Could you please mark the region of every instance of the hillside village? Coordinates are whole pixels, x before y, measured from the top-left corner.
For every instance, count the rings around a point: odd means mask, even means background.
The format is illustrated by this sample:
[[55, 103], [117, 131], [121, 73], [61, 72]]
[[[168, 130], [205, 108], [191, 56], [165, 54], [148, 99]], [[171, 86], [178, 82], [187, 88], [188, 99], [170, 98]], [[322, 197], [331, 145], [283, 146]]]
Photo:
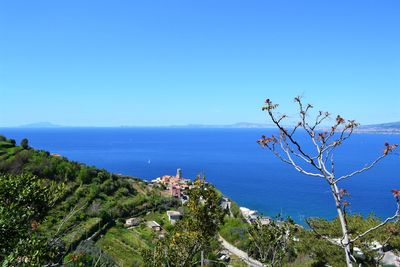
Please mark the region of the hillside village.
[[[179, 200], [182, 206], [189, 200], [188, 190], [192, 189], [195, 185], [191, 179], [185, 178], [182, 175], [182, 169], [178, 168], [176, 174], [177, 175], [165, 175], [156, 178], [152, 180], [148, 184], [148, 186], [153, 187], [157, 187], [163, 190], [162, 192], [164, 196], [174, 198]], [[183, 212], [175, 210], [167, 210], [166, 213], [169, 222], [172, 226], [184, 216]], [[223, 209], [229, 214], [232, 214], [231, 209], [231, 201], [226, 197], [222, 197], [220, 204]], [[135, 217], [126, 219], [124, 226], [128, 228], [133, 227], [140, 225], [140, 219]], [[158, 232], [162, 232], [162, 228], [158, 222], [154, 221], [147, 221], [146, 225], [153, 230]]]
[[189, 179], [183, 177], [182, 174], [182, 169], [178, 168], [176, 174], [177, 175], [165, 175], [156, 178], [151, 181], [150, 185], [157, 186], [161, 188], [166, 190], [165, 193], [171, 197], [175, 197], [179, 199], [184, 203], [187, 201], [187, 194], [184, 193], [189, 189], [193, 188], [193, 182]]
[[[193, 180], [183, 177], [182, 173], [182, 169], [178, 168], [175, 175], [165, 175], [156, 178], [150, 181], [149, 185], [158, 187], [164, 190], [163, 193], [167, 196], [173, 197], [180, 200], [182, 205], [186, 203], [189, 200], [188, 191], [194, 187]], [[244, 218], [247, 223], [251, 225], [253, 223], [257, 221], [263, 225], [267, 225], [272, 221], [271, 217], [260, 214], [256, 210], [252, 210], [248, 208], [244, 207], [239, 207], [241, 216]], [[221, 207], [225, 210], [230, 217], [233, 217], [232, 211], [231, 209], [232, 203], [228, 197], [222, 195], [220, 203]], [[171, 210], [166, 212], [170, 223], [173, 224], [180, 219], [184, 215], [180, 212]]]

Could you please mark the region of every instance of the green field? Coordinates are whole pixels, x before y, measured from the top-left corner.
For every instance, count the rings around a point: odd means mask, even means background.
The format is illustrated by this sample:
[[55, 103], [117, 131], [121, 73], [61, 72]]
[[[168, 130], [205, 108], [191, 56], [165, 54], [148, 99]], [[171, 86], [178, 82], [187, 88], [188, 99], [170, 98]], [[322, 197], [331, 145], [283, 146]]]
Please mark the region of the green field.
[[103, 237], [98, 240], [96, 244], [104, 251], [113, 258], [116, 263], [120, 266], [144, 266], [143, 260], [141, 256], [141, 249], [148, 248], [150, 244], [148, 242], [153, 241], [153, 234], [150, 229], [146, 229], [145, 227], [139, 227], [136, 229], [127, 229], [120, 227], [112, 227]]
[[220, 230], [219, 232], [222, 237], [230, 243], [244, 251], [247, 251], [248, 246], [249, 242], [249, 238], [248, 231], [249, 225], [246, 221], [245, 223], [241, 218], [235, 218], [226, 216], [225, 218], [224, 225], [222, 225]]
[[63, 238], [63, 240], [67, 243], [65, 244], [70, 244], [78, 240], [86, 239], [91, 236], [89, 235], [93, 232], [99, 227], [101, 219], [99, 218], [88, 218], [88, 220], [81, 222], [78, 226], [74, 227], [72, 231], [68, 232]]

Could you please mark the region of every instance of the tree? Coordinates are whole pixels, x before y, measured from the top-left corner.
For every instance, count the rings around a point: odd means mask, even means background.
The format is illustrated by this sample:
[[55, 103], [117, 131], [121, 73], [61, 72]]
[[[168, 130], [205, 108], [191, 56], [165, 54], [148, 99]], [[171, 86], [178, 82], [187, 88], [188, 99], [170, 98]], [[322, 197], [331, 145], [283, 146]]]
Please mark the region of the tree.
[[[305, 252], [312, 257], [321, 265], [343, 266], [346, 264], [342, 249], [335, 245], [323, 239], [318, 238], [320, 235], [327, 236], [337, 240], [342, 236], [340, 222], [338, 218], [328, 221], [322, 218], [311, 218], [306, 220], [314, 231], [302, 231], [299, 236], [300, 242], [297, 242], [296, 250]], [[373, 246], [372, 240], [382, 244], [383, 247], [390, 248], [394, 251], [399, 251], [400, 247], [400, 236], [398, 235], [400, 230], [400, 222], [390, 222], [385, 225], [368, 234], [365, 240], [360, 239], [353, 243], [354, 248], [360, 249], [362, 253], [356, 254], [357, 263], [362, 266], [378, 266], [383, 255]], [[354, 235], [358, 235], [381, 223], [380, 219], [371, 214], [366, 218], [357, 214], [345, 216], [349, 227], [348, 231]]]
[[37, 230], [40, 221], [49, 209], [55, 202], [58, 192], [56, 185], [48, 185], [42, 180], [34, 176], [26, 174], [16, 175], [0, 174], [0, 262], [2, 262], [2, 266], [8, 266], [23, 265], [36, 266], [53, 258], [58, 256], [57, 248], [49, 246], [48, 240], [40, 236]]
[[14, 139], [10, 139], [10, 145], [11, 143], [13, 147], [14, 146], [16, 145], [16, 141]]
[[206, 255], [219, 245], [216, 241], [219, 227], [222, 224], [225, 213], [220, 205], [220, 196], [216, 190], [199, 177], [194, 183], [195, 187], [189, 191], [189, 200], [186, 206], [186, 212], [183, 219], [177, 222], [175, 226], [166, 236], [166, 237], [158, 242], [154, 250], [147, 250], [143, 251], [143, 257], [148, 266], [160, 267], [163, 266], [176, 266], [187, 267], [192, 266], [199, 262], [201, 251]]
[[[346, 208], [350, 203], [345, 199], [349, 194], [346, 189], [339, 187], [340, 182], [347, 180], [374, 167], [382, 160], [392, 153], [398, 145], [385, 143], [385, 147], [382, 154], [375, 160], [361, 169], [355, 171], [338, 177], [335, 172], [335, 163], [333, 155], [334, 150], [350, 138], [355, 129], [359, 124], [353, 120], [346, 120], [338, 115], [333, 124], [328, 130], [321, 129], [321, 125], [331, 116], [328, 112], [319, 111], [313, 120], [309, 118], [313, 106], [310, 104], [304, 105], [300, 97], [297, 97], [293, 100], [298, 104], [299, 110], [299, 122], [290, 128], [283, 125], [284, 120], [289, 116], [285, 115], [278, 115], [275, 111], [279, 105], [272, 103], [271, 99], [266, 100], [262, 110], [267, 112], [267, 114], [279, 131], [279, 137], [273, 135], [269, 137], [263, 136], [258, 142], [262, 147], [268, 149], [283, 162], [292, 166], [297, 171], [310, 177], [325, 179], [335, 202], [336, 210], [340, 223], [342, 236], [339, 241], [335, 241], [328, 237], [322, 235], [320, 236], [344, 249], [347, 266], [352, 266], [357, 261], [352, 254], [352, 247], [355, 242], [373, 231], [394, 220], [398, 220], [400, 216], [400, 190], [394, 190], [392, 191], [397, 203], [397, 209], [393, 216], [387, 218], [379, 224], [357, 235], [351, 235], [346, 218]], [[309, 143], [298, 140], [298, 134], [301, 129], [305, 133], [308, 138]]]
[[25, 138], [21, 140], [20, 144], [23, 149], [28, 149], [29, 147], [29, 142], [27, 138]]
[[255, 258], [271, 267], [276, 266], [282, 266], [283, 262], [293, 260], [296, 256], [293, 244], [295, 235], [298, 229], [291, 221], [286, 222], [284, 221], [272, 221], [267, 224], [262, 224], [259, 220], [253, 222], [250, 229], [249, 228], [250, 243], [248, 251], [250, 256]]
[[77, 179], [81, 182], [81, 183], [86, 184], [90, 183], [91, 179], [91, 173], [89, 168], [85, 166], [81, 166], [80, 170], [79, 171]]
[[211, 184], [205, 182], [205, 178], [197, 177], [194, 183], [194, 188], [188, 191], [189, 199], [187, 203], [187, 207], [188, 209], [186, 213], [188, 220], [191, 220], [191, 225], [193, 229], [199, 231], [202, 239], [205, 243], [209, 243], [210, 240], [213, 239], [218, 232], [219, 227], [223, 222], [224, 217], [225, 213], [220, 204], [221, 196], [215, 189]]

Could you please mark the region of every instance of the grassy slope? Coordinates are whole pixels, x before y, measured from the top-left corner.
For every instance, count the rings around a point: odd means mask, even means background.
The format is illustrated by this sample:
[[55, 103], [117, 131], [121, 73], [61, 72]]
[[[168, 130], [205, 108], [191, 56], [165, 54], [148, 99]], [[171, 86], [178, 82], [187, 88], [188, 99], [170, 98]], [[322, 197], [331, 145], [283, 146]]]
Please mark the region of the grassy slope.
[[244, 251], [247, 251], [249, 242], [249, 237], [248, 232], [249, 224], [245, 220], [241, 214], [239, 207], [235, 202], [231, 201], [231, 209], [233, 217], [226, 215], [224, 221], [224, 225], [222, 225], [219, 232], [222, 237], [230, 243]]
[[[144, 264], [141, 258], [140, 249], [145, 248], [149, 246], [146, 239], [142, 237], [139, 231], [135, 230], [130, 230], [120, 227], [112, 227], [97, 243], [104, 251], [115, 259], [116, 263], [120, 266], [141, 266]], [[144, 232], [148, 229], [143, 228]]]
[[[0, 172], [9, 172], [13, 173], [28, 172], [50, 181], [55, 181], [64, 185], [63, 193], [57, 205], [50, 210], [45, 220], [41, 222], [40, 229], [43, 233], [50, 237], [54, 236], [58, 233], [68, 249], [72, 251], [82, 241], [104, 227], [108, 226], [108, 230], [96, 241], [96, 246], [112, 257], [119, 266], [142, 266], [143, 262], [140, 253], [141, 249], [153, 245], [157, 235], [144, 226], [129, 230], [122, 227], [123, 218], [134, 216], [141, 217], [145, 220], [157, 220], [166, 231], [171, 227], [164, 211], [171, 207], [176, 210], [176, 203], [162, 195], [158, 188], [150, 188], [143, 181], [129, 177], [124, 177], [78, 163], [69, 161], [65, 158], [51, 156], [48, 152], [31, 149], [25, 150], [18, 146], [14, 147], [9, 141], [0, 141]], [[246, 251], [248, 242], [247, 230], [248, 224], [243, 220], [238, 205], [233, 202], [232, 209], [234, 217], [226, 216], [225, 223], [220, 230], [220, 234], [227, 240], [238, 247]], [[234, 264], [240, 266], [240, 260]]]
[[46, 218], [40, 224], [39, 230], [45, 235], [51, 238], [55, 236], [60, 237], [65, 243], [66, 249], [72, 252], [77, 245], [100, 229], [107, 226], [108, 230], [103, 237], [96, 243], [112, 256], [117, 263], [124, 263], [123, 266], [138, 266], [141, 260], [139, 249], [150, 245], [155, 238], [143, 229], [138, 232], [124, 229], [120, 226], [125, 218], [133, 216], [143, 216], [148, 212], [165, 210], [177, 204], [173, 200], [163, 197], [157, 189], [149, 188], [145, 182], [131, 177], [120, 176], [75, 162], [69, 161], [65, 158], [52, 156], [48, 152], [31, 149], [23, 149], [18, 146], [14, 147], [10, 141], [0, 137], [0, 172], [15, 173], [31, 173], [48, 182], [55, 182], [63, 185], [63, 190], [56, 205], [48, 211]]

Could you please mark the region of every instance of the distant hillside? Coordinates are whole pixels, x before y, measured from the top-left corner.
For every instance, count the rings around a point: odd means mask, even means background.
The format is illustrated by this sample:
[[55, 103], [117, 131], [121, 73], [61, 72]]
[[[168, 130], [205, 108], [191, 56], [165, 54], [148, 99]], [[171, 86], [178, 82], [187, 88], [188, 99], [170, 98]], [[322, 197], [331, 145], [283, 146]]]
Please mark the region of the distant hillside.
[[357, 132], [370, 133], [375, 133], [394, 134], [400, 134], [400, 122], [389, 122], [391, 123], [387, 123], [368, 125], [364, 125], [360, 126], [357, 130]]
[[373, 127], [389, 129], [400, 129], [400, 121], [398, 122], [393, 122], [380, 124], [370, 125], [366, 125], [366, 127]]
[[[55, 184], [61, 186], [62, 190], [57, 198], [55, 205], [44, 211], [44, 217], [38, 222], [37, 230], [32, 232], [44, 236], [49, 240], [55, 240], [50, 243], [56, 245], [61, 257], [57, 264], [80, 251], [84, 251], [86, 255], [101, 259], [97, 266], [144, 266], [140, 250], [151, 246], [154, 238], [153, 233], [146, 228], [140, 228], [136, 232], [128, 231], [122, 226], [126, 218], [137, 217], [146, 220], [145, 216], [159, 216], [167, 210], [177, 206], [177, 200], [162, 195], [160, 189], [151, 187], [144, 181], [131, 177], [113, 174], [103, 169], [98, 169], [81, 163], [70, 161], [65, 157], [45, 151], [16, 145], [14, 140], [8, 139], [0, 135], [0, 175], [11, 175], [16, 177], [21, 174], [33, 175], [45, 185]], [[0, 248], [0, 264], [4, 260], [2, 256], [4, 252]], [[0, 217], [0, 236], [3, 230]], [[10, 231], [14, 230], [13, 225], [8, 225]], [[31, 228], [20, 224], [18, 230], [22, 227]], [[25, 190], [30, 190], [28, 183]], [[9, 244], [11, 248], [14, 244]]]
[[[0, 185], [4, 185], [4, 180], [8, 180], [8, 185], [14, 188], [18, 178], [27, 175], [35, 181], [40, 181], [42, 186], [51, 186], [50, 190], [46, 191], [49, 195], [57, 191], [55, 203], [48, 206], [40, 218], [23, 220], [8, 211], [15, 211], [14, 206], [7, 209], [0, 199], [0, 265], [8, 267], [6, 257], [14, 253], [13, 248], [21, 239], [31, 242], [30, 236], [40, 236], [41, 240], [46, 240], [45, 249], [53, 254], [47, 263], [52, 262], [52, 266], [96, 266], [100, 267], [117, 266], [148, 266], [144, 261], [142, 251], [156, 247], [157, 241], [168, 233], [173, 227], [166, 214], [166, 210], [178, 210], [184, 213], [185, 208], [179, 199], [171, 197], [169, 191], [161, 186], [154, 185], [133, 177], [118, 175], [77, 162], [70, 161], [61, 155], [31, 148], [25, 142], [23, 147], [15, 144], [15, 140], [0, 135]], [[220, 228], [222, 237], [243, 249], [247, 249], [249, 240], [247, 233], [249, 225], [243, 218], [237, 204], [231, 201], [230, 216], [225, 215], [225, 224]], [[31, 190], [31, 179], [26, 183], [19, 183], [19, 190], [13, 190], [18, 199], [20, 193], [27, 192], [28, 203], [24, 202], [22, 206], [30, 208]], [[156, 221], [162, 229], [159, 233], [148, 227], [148, 221]], [[135, 227], [126, 228], [124, 224], [129, 217], [140, 223]], [[0, 186], [0, 196], [11, 197]], [[4, 214], [12, 219], [7, 221], [2, 218]], [[22, 239], [16, 229], [25, 233]], [[7, 234], [14, 239], [10, 240], [3, 236]], [[243, 266], [239, 260], [235, 266]], [[8, 249], [2, 248], [3, 244], [7, 244]], [[19, 252], [26, 256], [30, 252]], [[217, 191], [219, 196], [223, 196], [221, 192]], [[59, 193], [56, 188], [62, 188]], [[31, 266], [40, 266], [39, 263]]]

